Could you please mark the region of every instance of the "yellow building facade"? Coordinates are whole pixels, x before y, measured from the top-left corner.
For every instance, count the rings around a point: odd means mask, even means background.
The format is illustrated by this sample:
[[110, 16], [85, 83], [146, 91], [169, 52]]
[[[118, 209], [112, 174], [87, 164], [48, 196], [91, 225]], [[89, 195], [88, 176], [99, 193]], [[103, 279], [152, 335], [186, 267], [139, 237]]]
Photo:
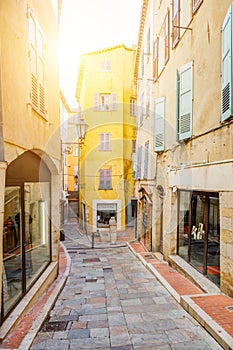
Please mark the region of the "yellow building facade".
[[60, 212], [60, 129], [59, 106], [59, 82], [57, 49], [58, 39], [58, 28], [61, 5], [61, 1], [51, 1], [47, 0], [40, 2], [32, 0], [0, 1], [0, 75], [1, 79], [0, 92], [0, 120], [1, 128], [0, 132], [1, 168], [0, 208], [1, 258], [2, 263], [0, 273], [1, 287], [1, 323], [5, 323], [0, 329], [0, 338], [3, 339], [7, 333], [24, 313], [37, 301], [44, 291], [57, 276], [58, 268]]
[[135, 55], [135, 50], [127, 48], [124, 45], [120, 45], [82, 55], [77, 83], [76, 97], [81, 106], [83, 117], [88, 125], [88, 129], [85, 140], [85, 144], [81, 150], [79, 191], [80, 199], [80, 215], [86, 228], [90, 231], [103, 230], [108, 227], [110, 217], [115, 217], [118, 231], [123, 230], [126, 226], [132, 224], [131, 205], [131, 198], [133, 194], [133, 181], [132, 156], [134, 152], [136, 135], [135, 102], [135, 92], [133, 82], [133, 74]]
[[135, 72], [137, 82], [137, 95], [140, 112], [138, 116], [137, 149], [137, 178], [135, 195], [138, 199], [138, 235], [150, 250], [161, 252], [166, 260], [186, 273], [193, 276], [196, 281], [201, 273], [207, 278], [203, 286], [208, 285], [209, 280], [226, 293], [233, 296], [232, 222], [233, 218], [232, 205], [233, 184], [232, 179], [233, 150], [232, 143], [233, 126], [232, 122], [233, 108], [232, 86], [233, 82], [232, 67], [232, 48], [233, 26], [232, 14], [233, 4], [231, 0], [222, 1], [218, 0], [162, 1], [144, 0], [143, 4]]

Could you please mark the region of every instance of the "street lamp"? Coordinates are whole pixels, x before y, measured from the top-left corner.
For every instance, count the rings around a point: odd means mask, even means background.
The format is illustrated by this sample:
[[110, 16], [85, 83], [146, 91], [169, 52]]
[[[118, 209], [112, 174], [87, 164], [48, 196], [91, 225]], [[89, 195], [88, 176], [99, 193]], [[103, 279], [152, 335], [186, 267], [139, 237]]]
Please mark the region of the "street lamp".
[[74, 146], [78, 146], [80, 150], [81, 148], [84, 143], [86, 133], [88, 126], [88, 125], [80, 115], [81, 114], [75, 114], [69, 118], [68, 125], [73, 128], [72, 129], [72, 137], [68, 137], [68, 141], [69, 139], [73, 139], [76, 141], [72, 142], [73, 141], [62, 142], [62, 145], [64, 145], [63, 149], [63, 153], [67, 154], [71, 154], [73, 151]]
[[[80, 151], [85, 139], [86, 133], [88, 126], [80, 113], [72, 115], [73, 116], [69, 117], [68, 122], [66, 125], [66, 136], [61, 141], [61, 150], [63, 155], [63, 188], [64, 190], [65, 177], [66, 172], [68, 176], [73, 176], [74, 180], [74, 191], [69, 191], [69, 196], [70, 194], [69, 200], [74, 197], [71, 196], [76, 194], [78, 203], [78, 210], [77, 214], [79, 217], [80, 211], [80, 205], [79, 201], [80, 195], [79, 193], [80, 189], [80, 158], [81, 156]], [[66, 164], [67, 160], [66, 155], [72, 154], [75, 148], [77, 148], [78, 153], [75, 155], [78, 156], [77, 172], [73, 175], [69, 175], [68, 168], [66, 168], [71, 166]]]

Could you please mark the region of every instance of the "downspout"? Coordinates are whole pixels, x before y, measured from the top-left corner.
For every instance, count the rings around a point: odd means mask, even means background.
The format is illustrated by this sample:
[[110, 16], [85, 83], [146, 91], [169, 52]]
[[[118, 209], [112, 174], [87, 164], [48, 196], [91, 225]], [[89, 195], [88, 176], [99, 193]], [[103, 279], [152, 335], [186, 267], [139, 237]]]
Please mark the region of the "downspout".
[[[3, 257], [3, 231], [4, 215], [5, 183], [5, 179], [7, 164], [5, 160], [4, 146], [3, 127], [3, 109], [2, 88], [2, 74], [1, 53], [1, 44], [0, 47], [0, 241], [0, 248], [1, 246], [0, 253], [0, 276], [3, 276], [3, 263], [2, 265]], [[0, 306], [1, 304], [0, 310], [2, 306], [2, 289], [0, 284]], [[2, 279], [0, 279], [0, 283], [2, 283]]]

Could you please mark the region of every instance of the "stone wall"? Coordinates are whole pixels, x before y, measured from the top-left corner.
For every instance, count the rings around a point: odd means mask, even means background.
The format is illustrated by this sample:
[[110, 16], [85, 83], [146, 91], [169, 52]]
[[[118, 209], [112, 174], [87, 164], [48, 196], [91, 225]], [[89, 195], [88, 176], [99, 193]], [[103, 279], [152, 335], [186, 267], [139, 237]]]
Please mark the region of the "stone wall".
[[221, 258], [220, 262], [221, 278], [221, 290], [233, 297], [233, 192], [221, 192], [220, 195], [220, 226], [221, 230], [220, 233], [220, 250]]

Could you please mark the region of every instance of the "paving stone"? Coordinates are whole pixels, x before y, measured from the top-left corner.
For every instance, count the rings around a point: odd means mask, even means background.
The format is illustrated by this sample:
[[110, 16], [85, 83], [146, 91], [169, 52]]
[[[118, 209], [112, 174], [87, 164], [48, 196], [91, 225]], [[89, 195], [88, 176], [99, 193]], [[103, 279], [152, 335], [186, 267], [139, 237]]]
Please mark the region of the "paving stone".
[[[71, 254], [72, 262], [71, 272], [63, 291], [58, 298], [51, 313], [51, 320], [67, 322], [66, 329], [49, 332], [39, 332], [31, 348], [33, 350], [54, 350], [65, 349], [82, 350], [88, 349], [95, 350], [179, 350], [185, 349], [198, 350], [222, 349], [204, 329], [177, 303], [160, 283], [130, 251], [127, 247], [121, 248], [116, 247], [103, 249], [86, 249], [80, 254]], [[70, 230], [69, 235], [75, 239], [74, 243], [64, 241], [69, 247], [78, 251], [79, 243], [76, 237]], [[86, 236], [80, 236], [83, 243]]]
[[69, 339], [74, 339], [89, 338], [90, 336], [90, 330], [88, 329], [73, 329], [69, 331], [67, 337]]

